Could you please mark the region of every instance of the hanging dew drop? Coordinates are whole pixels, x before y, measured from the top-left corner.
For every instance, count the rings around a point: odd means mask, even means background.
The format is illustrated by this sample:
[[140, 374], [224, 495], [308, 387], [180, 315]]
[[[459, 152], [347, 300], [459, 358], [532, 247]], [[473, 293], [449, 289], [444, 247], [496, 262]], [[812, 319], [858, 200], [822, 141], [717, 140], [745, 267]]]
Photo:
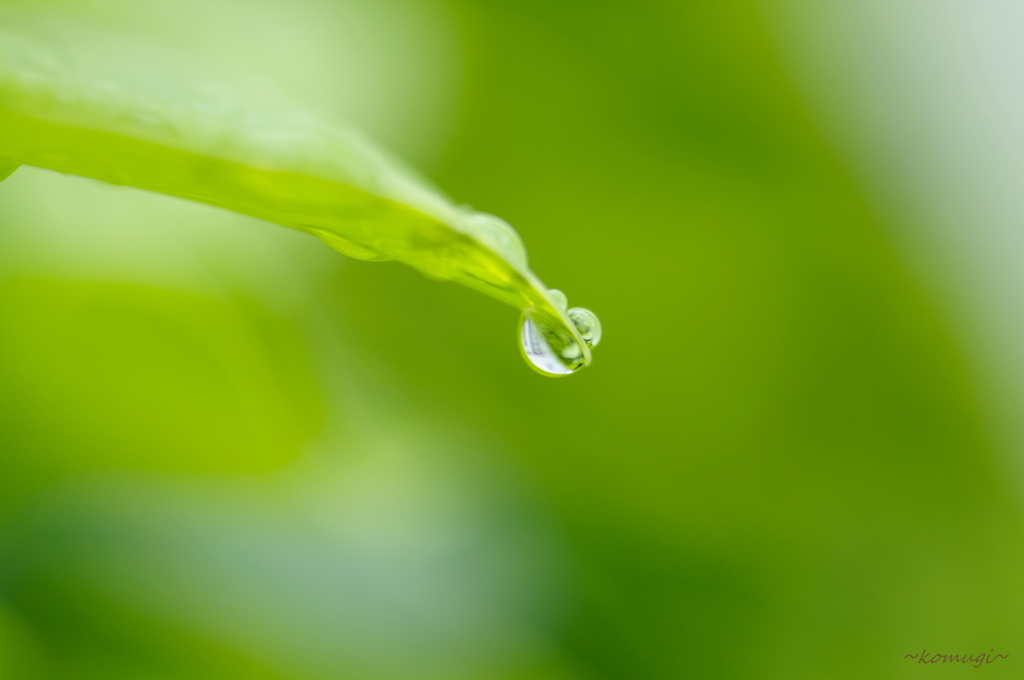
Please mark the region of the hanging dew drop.
[[520, 344], [524, 357], [530, 365], [540, 372], [552, 376], [568, 375], [579, 369], [582, 364], [578, 365], [571, 359], [563, 356], [567, 349], [571, 356], [574, 350], [579, 354], [579, 347], [572, 347], [573, 341], [566, 342], [559, 334], [534, 318], [529, 310], [524, 312], [520, 320]]
[[[562, 376], [572, 374], [589, 363], [589, 348], [597, 345], [601, 336], [601, 326], [595, 314], [583, 308], [568, 309], [567, 315], [578, 331], [586, 346], [571, 333], [554, 329], [531, 309], [524, 312], [520, 319], [519, 334], [520, 346], [524, 357], [528, 363], [540, 373], [551, 376]], [[560, 311], [566, 309], [562, 304], [566, 297], [558, 291], [552, 291], [559, 294], [553, 296], [555, 304], [560, 307]]]

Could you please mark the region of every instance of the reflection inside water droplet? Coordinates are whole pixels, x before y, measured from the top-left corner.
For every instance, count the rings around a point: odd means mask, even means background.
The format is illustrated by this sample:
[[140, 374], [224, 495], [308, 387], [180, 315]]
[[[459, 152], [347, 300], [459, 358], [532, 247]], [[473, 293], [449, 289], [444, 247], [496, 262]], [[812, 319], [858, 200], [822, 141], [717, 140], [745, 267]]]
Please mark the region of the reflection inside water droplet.
[[[531, 310], [527, 310], [520, 318], [519, 336], [522, 353], [527, 362], [541, 373], [553, 376], [570, 375], [587, 364], [587, 353], [581, 343], [568, 332], [555, 330], [546, 324]], [[591, 311], [581, 308], [574, 308], [567, 313], [586, 343], [592, 347], [600, 340], [601, 328], [597, 317]]]
[[571, 374], [580, 367], [571, 358], [563, 358], [555, 348], [561, 346], [562, 352], [571, 347], [576, 353], [580, 353], [579, 349], [571, 339], [568, 343], [558, 336], [564, 335], [551, 330], [547, 326], [535, 321], [528, 311], [523, 313], [520, 322], [520, 345], [525, 359], [537, 370], [548, 375], [558, 376]]

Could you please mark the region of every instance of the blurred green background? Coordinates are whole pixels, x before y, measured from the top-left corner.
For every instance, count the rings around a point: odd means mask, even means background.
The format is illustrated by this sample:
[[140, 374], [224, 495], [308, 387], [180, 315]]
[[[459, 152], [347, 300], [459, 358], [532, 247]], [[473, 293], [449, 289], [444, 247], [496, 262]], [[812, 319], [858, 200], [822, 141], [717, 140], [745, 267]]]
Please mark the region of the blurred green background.
[[567, 380], [545, 380], [525, 368], [515, 345], [516, 312], [466, 289], [434, 283], [404, 267], [347, 260], [300, 233], [184, 202], [23, 167], [0, 186], [0, 677], [4, 680], [462, 680], [532, 680], [947, 677], [975, 671], [959, 664], [921, 666], [904, 654], [1010, 654], [978, 671], [992, 677], [1021, 677], [1024, 454], [1020, 218], [1024, 103], [1016, 85], [1024, 12], [998, 0], [812, 3], [789, 0], [554, 0], [4, 0], [53, 40], [87, 44], [100, 57], [120, 54], [89, 31], [111, 31], [184, 69], [361, 126], [456, 198], [509, 220], [523, 236], [539, 276], [600, 316], [606, 330], [593, 367]]

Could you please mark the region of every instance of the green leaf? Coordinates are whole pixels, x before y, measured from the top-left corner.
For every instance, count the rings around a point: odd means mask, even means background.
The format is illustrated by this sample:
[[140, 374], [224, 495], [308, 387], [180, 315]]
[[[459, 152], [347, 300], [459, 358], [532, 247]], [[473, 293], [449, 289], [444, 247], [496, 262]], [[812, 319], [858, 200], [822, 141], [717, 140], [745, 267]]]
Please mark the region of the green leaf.
[[[312, 116], [260, 109], [220, 92], [177, 87], [165, 74], [146, 73], [144, 78], [81, 69], [82, 60], [11, 33], [0, 31], [0, 156], [24, 164], [166, 194], [224, 208], [313, 234], [338, 251], [359, 259], [401, 261], [436, 279], [454, 281], [485, 293], [530, 315], [543, 329], [551, 347], [568, 358], [571, 371], [591, 363], [590, 349], [560, 303], [527, 267], [525, 250], [516, 232], [503, 220], [455, 204], [354, 130], [321, 122]], [[1, 176], [10, 163], [0, 165]]]
[[12, 174], [19, 166], [19, 164], [9, 160], [0, 158], [0, 182], [1, 182]]

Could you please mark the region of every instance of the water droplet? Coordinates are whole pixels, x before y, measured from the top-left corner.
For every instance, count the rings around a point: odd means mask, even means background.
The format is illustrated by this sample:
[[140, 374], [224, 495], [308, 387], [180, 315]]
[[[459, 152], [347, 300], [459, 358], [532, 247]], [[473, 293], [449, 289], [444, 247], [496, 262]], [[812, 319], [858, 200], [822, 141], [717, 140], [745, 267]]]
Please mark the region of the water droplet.
[[567, 332], [555, 330], [541, 320], [531, 309], [524, 312], [520, 319], [519, 336], [521, 349], [524, 357], [530, 365], [543, 374], [554, 376], [568, 375], [582, 368], [586, 363], [586, 353], [576, 339]]
[[566, 311], [568, 306], [568, 301], [566, 295], [561, 290], [555, 289], [550, 289], [548, 292], [549, 299], [554, 303], [555, 307], [561, 311]]
[[477, 212], [471, 212], [463, 215], [460, 226], [469, 234], [506, 258], [510, 261], [521, 266], [525, 266], [527, 261], [526, 249], [519, 235], [512, 226], [505, 221], [493, 215]]
[[568, 310], [567, 314], [576, 327], [582, 337], [590, 347], [596, 347], [600, 342], [602, 331], [600, 322], [594, 313], [584, 308], [574, 308]]

